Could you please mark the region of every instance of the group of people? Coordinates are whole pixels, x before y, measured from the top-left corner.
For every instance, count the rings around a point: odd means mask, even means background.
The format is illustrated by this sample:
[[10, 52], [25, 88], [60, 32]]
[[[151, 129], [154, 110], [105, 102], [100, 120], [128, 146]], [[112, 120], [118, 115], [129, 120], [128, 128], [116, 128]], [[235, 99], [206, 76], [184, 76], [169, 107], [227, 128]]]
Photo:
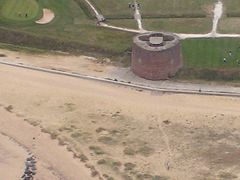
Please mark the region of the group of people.
[[135, 3], [130, 3], [129, 2], [128, 7], [133, 9], [134, 10], [136, 8], [139, 8], [140, 6], [140, 4], [138, 2], [137, 5], [136, 3], [137, 7], [135, 7]]
[[[229, 61], [231, 61], [236, 58], [238, 57], [233, 57], [233, 55], [232, 51], [228, 51], [228, 58], [226, 57], [223, 58], [223, 62], [226, 63]], [[237, 59], [235, 60], [238, 65], [240, 65], [240, 59]]]
[[[19, 17], [22, 17], [22, 13], [20, 11], [18, 14]], [[25, 18], [29, 17], [28, 16], [28, 13], [25, 13]]]

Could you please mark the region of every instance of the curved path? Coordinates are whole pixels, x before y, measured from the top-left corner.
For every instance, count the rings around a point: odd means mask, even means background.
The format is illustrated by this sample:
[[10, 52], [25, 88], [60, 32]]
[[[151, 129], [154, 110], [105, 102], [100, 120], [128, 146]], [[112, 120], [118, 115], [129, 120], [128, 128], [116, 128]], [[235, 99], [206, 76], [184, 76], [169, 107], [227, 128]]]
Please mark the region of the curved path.
[[[12, 113], [7, 111], [2, 107], [0, 107], [0, 112], [1, 116], [0, 121], [0, 132], [11, 139], [12, 139], [19, 145], [12, 145], [12, 142], [7, 139], [0, 134], [0, 168], [1, 178], [7, 177], [3, 179], [20, 179], [24, 171], [24, 164], [26, 157], [27, 153], [24, 149], [28, 151], [33, 153], [36, 157], [37, 163], [37, 170], [36, 179], [47, 180], [57, 180], [61, 179], [68, 180], [87, 180], [96, 179], [91, 177], [90, 172], [84, 165], [80, 160], [73, 158], [73, 154], [67, 150], [64, 146], [60, 146], [57, 140], [52, 140], [49, 135], [42, 132], [40, 128], [32, 126], [23, 120], [23, 118], [19, 117]], [[3, 163], [8, 160], [10, 168], [6, 165], [2, 168], [1, 162]], [[14, 166], [15, 171], [9, 173], [9, 169]], [[3, 158], [2, 155], [6, 155]], [[14, 160], [14, 164], [11, 162]], [[15, 154], [12, 158], [11, 156]]]

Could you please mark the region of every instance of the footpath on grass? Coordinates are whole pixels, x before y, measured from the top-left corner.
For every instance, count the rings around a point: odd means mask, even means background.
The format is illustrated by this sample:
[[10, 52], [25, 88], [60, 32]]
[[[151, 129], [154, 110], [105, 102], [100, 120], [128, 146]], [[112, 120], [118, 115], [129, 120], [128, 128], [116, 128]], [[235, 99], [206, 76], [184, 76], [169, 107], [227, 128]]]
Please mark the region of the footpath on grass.
[[[217, 32], [219, 20], [221, 19], [223, 11], [223, 5], [222, 0], [219, 0], [219, 1], [215, 3], [215, 7], [213, 11], [214, 15], [213, 14], [212, 27], [211, 32], [210, 32], [206, 34], [189, 34], [179, 33], [175, 33], [180, 39], [199, 38], [217, 38], [228, 37], [232, 38], [236, 37], [240, 37], [240, 34], [222, 34]], [[107, 28], [123, 31], [137, 33], [141, 33], [152, 32], [145, 29], [143, 29], [143, 25], [141, 19], [141, 14], [138, 8], [139, 7], [135, 7], [135, 10], [134, 17], [138, 24], [138, 29], [122, 28], [123, 27], [112, 26], [102, 22], [99, 23], [100, 26]], [[87, 0], [85, 0], [86, 2], [90, 7], [94, 13], [96, 17], [99, 16], [99, 12], [97, 10], [91, 2]], [[137, 2], [138, 1], [133, 1], [135, 2], [135, 6], [137, 6]]]

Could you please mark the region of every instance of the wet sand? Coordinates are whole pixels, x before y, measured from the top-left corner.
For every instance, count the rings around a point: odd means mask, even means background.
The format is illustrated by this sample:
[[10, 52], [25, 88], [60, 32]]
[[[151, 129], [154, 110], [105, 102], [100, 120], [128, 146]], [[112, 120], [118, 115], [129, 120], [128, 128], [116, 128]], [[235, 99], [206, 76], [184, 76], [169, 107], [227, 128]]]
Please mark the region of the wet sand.
[[25, 167], [25, 160], [28, 154], [25, 150], [6, 136], [1, 134], [0, 135], [0, 171], [1, 179], [5, 179], [14, 180], [20, 179], [24, 171]]

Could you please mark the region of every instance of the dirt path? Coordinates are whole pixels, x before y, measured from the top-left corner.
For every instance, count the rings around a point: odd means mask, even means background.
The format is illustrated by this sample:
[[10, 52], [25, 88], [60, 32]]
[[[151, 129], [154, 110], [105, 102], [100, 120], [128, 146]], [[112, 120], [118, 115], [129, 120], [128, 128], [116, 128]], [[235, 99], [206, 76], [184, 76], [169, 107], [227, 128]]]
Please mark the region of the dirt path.
[[51, 22], [55, 17], [55, 15], [53, 11], [49, 9], [43, 9], [43, 14], [42, 18], [36, 21], [35, 22], [35, 23], [40, 24], [47, 24]]
[[[0, 107], [0, 112], [1, 116], [0, 123], [0, 132], [13, 139], [17, 142], [23, 147], [25, 147], [28, 151], [33, 153], [37, 159], [37, 171], [36, 178], [43, 180], [57, 180], [61, 179], [68, 180], [79, 180], [81, 176], [85, 180], [95, 179], [90, 176], [90, 171], [77, 159], [73, 159], [73, 154], [67, 151], [65, 146], [59, 146], [57, 141], [50, 138], [50, 136], [44, 133], [38, 128], [30, 125], [24, 121], [22, 117], [18, 117], [10, 112], [6, 111], [3, 107]], [[27, 156], [26, 152], [24, 152], [18, 144], [13, 150], [10, 140], [0, 135], [1, 140], [0, 143], [0, 153], [3, 147], [7, 149], [6, 151], [10, 155], [6, 155], [6, 160], [8, 156], [11, 161], [15, 162], [7, 165], [10, 165], [5, 167], [1, 163], [1, 157], [0, 160], [0, 166], [1, 178], [3, 174], [7, 177], [14, 177], [18, 176], [18, 178], [3, 178], [6, 179], [20, 179], [24, 171], [24, 163]], [[18, 158], [13, 159], [16, 157], [14, 154], [23, 154]], [[13, 173], [8, 170], [9, 169], [14, 168]]]

